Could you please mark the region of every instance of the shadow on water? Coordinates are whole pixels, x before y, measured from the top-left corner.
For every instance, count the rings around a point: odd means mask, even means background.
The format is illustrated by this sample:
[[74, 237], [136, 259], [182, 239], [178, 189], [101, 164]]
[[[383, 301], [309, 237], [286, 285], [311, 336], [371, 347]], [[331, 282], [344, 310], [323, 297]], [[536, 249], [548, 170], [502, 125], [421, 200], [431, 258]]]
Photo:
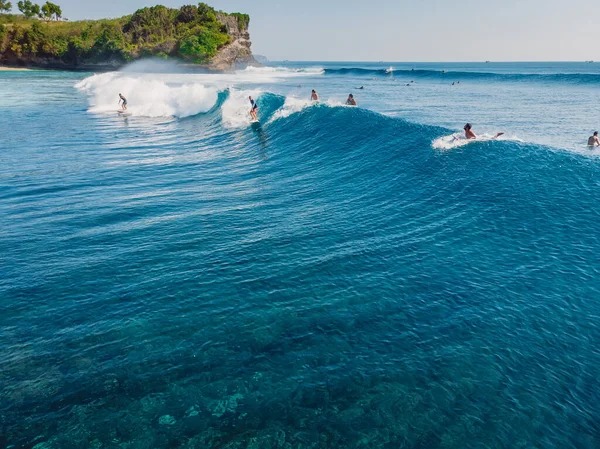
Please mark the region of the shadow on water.
[[[268, 137], [264, 130], [260, 122], [254, 122], [256, 123], [251, 123], [251, 127], [257, 136], [261, 147], [264, 151], [267, 148], [268, 144]], [[266, 154], [265, 156], [263, 152], [263, 156], [266, 157]]]

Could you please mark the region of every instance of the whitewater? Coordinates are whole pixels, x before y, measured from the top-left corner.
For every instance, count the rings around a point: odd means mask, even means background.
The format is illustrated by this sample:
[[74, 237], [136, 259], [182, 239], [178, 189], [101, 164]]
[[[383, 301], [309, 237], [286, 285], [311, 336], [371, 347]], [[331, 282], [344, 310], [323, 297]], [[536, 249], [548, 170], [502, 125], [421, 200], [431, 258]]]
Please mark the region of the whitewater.
[[[600, 341], [600, 150], [586, 146], [587, 139], [600, 125], [600, 65], [585, 63], [279, 63], [225, 73], [205, 73], [162, 61], [140, 61], [116, 72], [95, 73], [48, 71], [0, 72], [0, 217], [3, 231], [0, 237], [0, 447], [14, 449], [115, 448], [314, 448], [595, 448], [598, 442]], [[248, 96], [257, 99], [260, 123], [250, 123]], [[119, 92], [128, 99], [128, 116], [118, 114]], [[479, 138], [468, 142], [462, 130], [468, 121]], [[351, 92], [359, 106], [344, 105]], [[314, 88], [321, 101], [309, 101]]]
[[[267, 120], [281, 119], [314, 105], [310, 100], [310, 90], [318, 86], [322, 105], [333, 107], [344, 105], [347, 93], [354, 93], [364, 109], [416, 123], [448, 128], [451, 132], [432, 141], [432, 148], [449, 149], [462, 146], [466, 143], [459, 140], [464, 123], [473, 121], [484, 139], [501, 131], [506, 133], [502, 139], [540, 144], [556, 149], [564, 149], [588, 155], [597, 155], [598, 151], [591, 151], [584, 145], [600, 118], [594, 105], [598, 97], [594, 90], [600, 85], [600, 72], [589, 72], [589, 64], [559, 64], [554, 74], [546, 64], [522, 64], [525, 73], [517, 73], [510, 64], [500, 64], [496, 72], [490, 72], [492, 66], [485, 64], [470, 66], [452, 64], [424, 69], [407, 68], [400, 64], [384, 69], [373, 67], [344, 67], [331, 64], [327, 68], [317, 64], [295, 66], [253, 67], [226, 74], [200, 73], [161, 61], [143, 61], [132, 64], [121, 71], [94, 75], [76, 83], [74, 87], [88, 95], [90, 113], [111, 113], [115, 111], [114, 93], [125, 91], [129, 100], [129, 111], [139, 117], [170, 117], [183, 118], [207, 112], [217, 104], [219, 93], [229, 96], [222, 107], [223, 125], [238, 128], [248, 126], [248, 95], [256, 97], [268, 107], [266, 99], [260, 100], [261, 95], [282, 97], [285, 103], [273, 116], [262, 114]], [[551, 100], [544, 99], [551, 92]], [[578, 67], [587, 72], [576, 72]]]

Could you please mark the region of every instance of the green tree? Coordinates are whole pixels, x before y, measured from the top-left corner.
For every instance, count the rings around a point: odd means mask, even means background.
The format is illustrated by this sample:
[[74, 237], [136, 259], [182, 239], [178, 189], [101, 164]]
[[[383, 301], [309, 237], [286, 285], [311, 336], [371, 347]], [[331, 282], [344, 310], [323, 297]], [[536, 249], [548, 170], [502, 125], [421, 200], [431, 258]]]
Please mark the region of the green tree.
[[4, 0], [0, 0], [0, 13], [5, 12], [9, 12], [12, 8], [12, 4], [10, 1]]
[[190, 35], [182, 40], [179, 45], [179, 54], [186, 59], [196, 62], [205, 62], [216, 54], [218, 49], [229, 42], [230, 38], [227, 34], [217, 33], [204, 27], [200, 26], [190, 31]]
[[205, 3], [202, 2], [198, 4], [198, 14], [200, 17], [202, 21], [204, 21], [211, 22], [216, 21], [216, 16], [214, 8], [211, 7]]
[[61, 7], [57, 5], [48, 1], [41, 7], [41, 11], [42, 15], [46, 20], [50, 20], [54, 17], [57, 21], [62, 15]]
[[185, 5], [180, 8], [179, 13], [177, 17], [177, 22], [188, 23], [193, 21], [198, 18], [198, 7], [191, 5]]
[[29, 0], [22, 0], [17, 3], [18, 8], [26, 18], [31, 18], [37, 15], [40, 16], [40, 9], [39, 5], [33, 3]]
[[41, 8], [42, 17], [46, 20], [50, 20], [54, 18], [57, 20], [62, 16], [62, 12], [60, 7], [55, 4], [50, 2], [46, 2]]
[[52, 17], [52, 13], [51, 11], [48, 3], [45, 4], [41, 6], [41, 16], [46, 20], [50, 21]]

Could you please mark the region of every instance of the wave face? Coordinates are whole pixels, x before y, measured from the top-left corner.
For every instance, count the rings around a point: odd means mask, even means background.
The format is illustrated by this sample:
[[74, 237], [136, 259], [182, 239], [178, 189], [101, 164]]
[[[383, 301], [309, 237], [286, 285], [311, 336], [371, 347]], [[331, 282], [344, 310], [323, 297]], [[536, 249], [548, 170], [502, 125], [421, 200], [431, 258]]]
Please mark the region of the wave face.
[[[464, 88], [417, 81], [411, 88], [390, 79], [373, 81], [354, 75], [329, 76], [308, 65], [220, 74], [189, 73], [180, 68], [153, 73], [135, 67], [124, 72], [96, 75], [50, 72], [0, 73], [1, 139], [0, 212], [3, 221], [0, 293], [2, 447], [46, 448], [181, 447], [341, 448], [392, 447], [422, 448], [507, 447], [581, 448], [594, 446], [600, 409], [597, 369], [600, 364], [597, 300], [600, 296], [600, 159], [596, 150], [574, 144], [595, 99], [581, 86], [511, 86], [464, 83]], [[450, 140], [468, 119], [481, 139], [457, 146]], [[119, 91], [129, 99], [131, 115], [123, 118], [114, 111]], [[249, 123], [249, 95], [258, 101], [260, 123]], [[341, 105], [352, 89], [360, 107]], [[322, 101], [308, 101], [314, 87]], [[485, 139], [500, 130], [504, 139]]]

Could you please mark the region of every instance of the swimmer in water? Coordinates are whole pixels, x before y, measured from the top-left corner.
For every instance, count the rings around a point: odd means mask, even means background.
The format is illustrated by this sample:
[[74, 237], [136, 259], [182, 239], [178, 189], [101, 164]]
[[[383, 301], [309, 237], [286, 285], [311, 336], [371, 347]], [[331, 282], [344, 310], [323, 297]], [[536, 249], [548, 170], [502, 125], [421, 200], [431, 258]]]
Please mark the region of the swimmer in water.
[[[465, 132], [465, 137], [468, 139], [477, 139], [477, 137], [473, 131], [472, 130], [472, 125], [468, 122], [463, 128]], [[497, 135], [492, 138], [496, 139], [505, 133], [501, 132], [497, 134]]]
[[311, 101], [319, 101], [319, 96], [316, 91], [316, 90], [313, 89], [311, 95]]
[[353, 96], [353, 94], [349, 94], [348, 98], [345, 104], [348, 105], [357, 106], [357, 103]]
[[600, 146], [600, 140], [598, 136], [598, 131], [595, 131], [592, 136], [589, 137], [588, 142], [588, 146]]

